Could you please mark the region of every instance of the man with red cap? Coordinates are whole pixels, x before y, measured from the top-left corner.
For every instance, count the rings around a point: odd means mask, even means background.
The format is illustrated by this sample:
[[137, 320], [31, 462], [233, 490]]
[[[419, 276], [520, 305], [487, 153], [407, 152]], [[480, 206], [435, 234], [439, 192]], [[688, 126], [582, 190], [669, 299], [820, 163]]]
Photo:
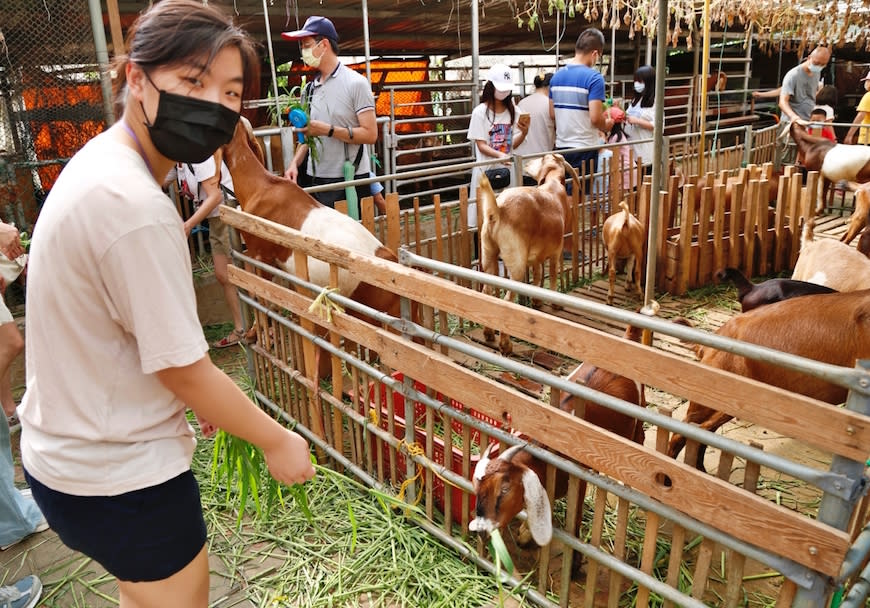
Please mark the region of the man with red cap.
[[[303, 62], [319, 72], [303, 94], [309, 101], [309, 122], [301, 132], [318, 138], [316, 154], [309, 154], [308, 145], [299, 145], [285, 172], [285, 177], [297, 182], [300, 172], [306, 172], [312, 179], [313, 185], [318, 185], [345, 181], [345, 161], [353, 163], [353, 176], [357, 179], [370, 177], [370, 160], [365, 147], [377, 141], [377, 130], [374, 99], [368, 79], [339, 62], [338, 34], [331, 20], [321, 16], [312, 16], [307, 19], [302, 29], [282, 34], [282, 38], [299, 42]], [[323, 204], [334, 208], [335, 201], [346, 199], [345, 189], [312, 194]], [[372, 195], [369, 185], [356, 188], [358, 199]], [[303, 163], [307, 153], [307, 163]]]

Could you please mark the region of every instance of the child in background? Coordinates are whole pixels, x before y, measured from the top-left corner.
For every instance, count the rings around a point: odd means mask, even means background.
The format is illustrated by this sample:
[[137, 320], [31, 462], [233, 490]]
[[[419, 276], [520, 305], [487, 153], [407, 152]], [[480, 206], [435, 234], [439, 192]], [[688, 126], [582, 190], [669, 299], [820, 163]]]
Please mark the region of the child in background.
[[[623, 142], [628, 143], [629, 139], [628, 135], [624, 131], [624, 122], [627, 114], [620, 108], [615, 106], [608, 110], [609, 115], [613, 122], [613, 126], [607, 139], [607, 143], [611, 144]], [[623, 145], [612, 149], [614, 153], [612, 162], [617, 162], [622, 169], [622, 189], [626, 190], [630, 188], [631, 161], [630, 145]]]
[[[811, 124], [806, 131], [811, 135], [825, 138], [836, 143], [837, 141], [833, 128], [829, 123], [833, 121], [833, 110], [831, 110], [830, 116], [825, 106], [817, 106], [812, 111], [810, 117]], [[817, 126], [820, 122], [822, 126]]]

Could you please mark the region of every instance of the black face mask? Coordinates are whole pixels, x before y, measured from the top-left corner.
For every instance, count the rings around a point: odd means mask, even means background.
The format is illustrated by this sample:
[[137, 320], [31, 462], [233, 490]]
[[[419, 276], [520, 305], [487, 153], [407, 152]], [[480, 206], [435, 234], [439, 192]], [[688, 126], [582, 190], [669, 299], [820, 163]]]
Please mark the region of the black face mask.
[[158, 89], [148, 76], [149, 81], [159, 92], [157, 113], [153, 123], [145, 122], [153, 144], [160, 153], [171, 160], [188, 163], [198, 163], [204, 161], [215, 153], [217, 149], [231, 141], [240, 115], [224, 105], [172, 93]]

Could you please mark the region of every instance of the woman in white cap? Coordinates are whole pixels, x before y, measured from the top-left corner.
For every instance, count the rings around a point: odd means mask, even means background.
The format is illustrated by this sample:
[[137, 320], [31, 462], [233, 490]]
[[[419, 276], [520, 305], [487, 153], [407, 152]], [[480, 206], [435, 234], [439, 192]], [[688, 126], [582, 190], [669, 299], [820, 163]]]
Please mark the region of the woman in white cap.
[[[476, 201], [476, 188], [480, 173], [486, 170], [494, 189], [502, 188], [513, 182], [513, 166], [509, 160], [514, 148], [522, 143], [528, 131], [529, 126], [528, 115], [524, 115], [526, 119], [520, 122], [520, 113], [516, 111], [512, 100], [513, 80], [511, 67], [503, 64], [497, 64], [488, 69], [486, 82], [481, 95], [481, 102], [472, 112], [467, 137], [475, 143], [476, 162], [497, 158], [505, 158], [505, 165], [493, 166], [486, 169], [478, 167], [473, 170], [471, 179], [470, 198]], [[468, 220], [469, 227], [477, 227], [477, 207], [475, 202], [469, 205]]]

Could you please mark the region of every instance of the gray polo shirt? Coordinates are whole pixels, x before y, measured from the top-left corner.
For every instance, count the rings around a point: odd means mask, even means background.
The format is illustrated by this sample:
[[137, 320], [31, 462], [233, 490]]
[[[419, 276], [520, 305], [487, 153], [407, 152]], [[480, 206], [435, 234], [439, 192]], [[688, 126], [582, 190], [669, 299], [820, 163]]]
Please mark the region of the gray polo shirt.
[[[366, 78], [344, 65], [340, 63], [325, 81], [316, 78], [311, 89], [310, 118], [326, 122], [338, 128], [359, 127], [358, 114], [368, 110], [374, 110], [375, 106], [370, 84]], [[334, 137], [320, 136], [318, 148], [318, 159], [313, 169], [309, 153], [308, 173], [313, 176], [324, 178], [342, 178], [344, 160], [354, 161], [360, 146], [352, 143], [346, 143]], [[365, 149], [354, 174], [368, 174], [370, 170], [370, 160]]]
[[[810, 73], [803, 69], [803, 62], [787, 72], [783, 80], [781, 94], [788, 94], [790, 98], [790, 104], [795, 113], [803, 119], [808, 120], [813, 109], [820, 79], [820, 74]], [[784, 117], [787, 121], [789, 117]]]

